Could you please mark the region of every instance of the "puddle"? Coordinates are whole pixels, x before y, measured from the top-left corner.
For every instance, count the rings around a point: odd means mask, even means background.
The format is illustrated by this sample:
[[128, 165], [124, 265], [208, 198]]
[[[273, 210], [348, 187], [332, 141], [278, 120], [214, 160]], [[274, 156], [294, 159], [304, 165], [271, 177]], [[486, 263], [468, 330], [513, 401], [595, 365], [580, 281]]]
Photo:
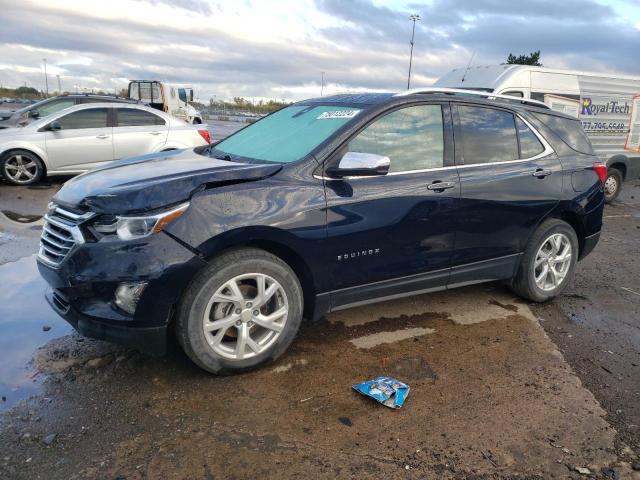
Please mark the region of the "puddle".
[[42, 218], [42, 215], [22, 214], [8, 210], [2, 210], [1, 212], [10, 220], [20, 223], [24, 223], [24, 224], [36, 222]]
[[[44, 298], [46, 284], [39, 274], [36, 264], [36, 258], [34, 254], [14, 262], [0, 265], [0, 337], [0, 353], [2, 357], [0, 361], [0, 411], [11, 407], [21, 400], [39, 392], [42, 382], [42, 376], [29, 365], [36, 349], [51, 340], [72, 333], [72, 327], [55, 314]], [[44, 332], [43, 327], [51, 327], [48, 331]]]

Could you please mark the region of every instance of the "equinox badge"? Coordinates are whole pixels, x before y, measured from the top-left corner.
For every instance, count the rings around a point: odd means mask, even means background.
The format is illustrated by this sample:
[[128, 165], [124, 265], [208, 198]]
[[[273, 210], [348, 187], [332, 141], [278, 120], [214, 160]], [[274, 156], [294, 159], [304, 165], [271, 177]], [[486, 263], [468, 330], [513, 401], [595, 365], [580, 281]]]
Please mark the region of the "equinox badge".
[[374, 249], [365, 250], [342, 254], [337, 256], [337, 260], [340, 261], [349, 259], [353, 259], [361, 257], [368, 256], [376, 255], [380, 253], [379, 247]]

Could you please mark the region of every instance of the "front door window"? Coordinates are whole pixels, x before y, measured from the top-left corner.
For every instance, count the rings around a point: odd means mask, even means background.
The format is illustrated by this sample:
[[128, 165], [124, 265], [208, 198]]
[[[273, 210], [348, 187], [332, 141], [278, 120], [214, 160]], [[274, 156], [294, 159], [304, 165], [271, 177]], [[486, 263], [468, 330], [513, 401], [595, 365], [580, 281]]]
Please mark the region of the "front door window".
[[349, 143], [348, 150], [352, 152], [371, 153], [386, 156], [391, 160], [389, 172], [399, 172], [429, 169], [442, 167], [444, 160], [444, 145], [442, 109], [440, 105], [422, 105], [400, 109], [386, 115], [368, 126]]

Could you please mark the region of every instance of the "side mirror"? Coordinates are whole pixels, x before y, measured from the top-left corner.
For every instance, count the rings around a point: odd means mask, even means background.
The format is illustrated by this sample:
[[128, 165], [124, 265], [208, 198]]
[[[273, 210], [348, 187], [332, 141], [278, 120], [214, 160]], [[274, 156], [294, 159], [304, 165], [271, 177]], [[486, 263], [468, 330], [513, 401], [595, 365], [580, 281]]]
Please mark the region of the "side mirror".
[[58, 121], [56, 119], [49, 124], [47, 126], [47, 130], [50, 131], [58, 131], [62, 129], [62, 128]]
[[328, 174], [333, 177], [340, 178], [348, 176], [376, 176], [385, 175], [389, 172], [390, 162], [389, 157], [370, 153], [352, 152], [347, 152], [341, 159], [337, 167], [332, 167], [327, 170]]
[[36, 109], [32, 109], [34, 110], [29, 110], [28, 115], [29, 118], [38, 119], [40, 116], [39, 111]]
[[194, 94], [192, 88], [189, 92], [189, 96], [190, 102], [193, 102], [194, 100]]

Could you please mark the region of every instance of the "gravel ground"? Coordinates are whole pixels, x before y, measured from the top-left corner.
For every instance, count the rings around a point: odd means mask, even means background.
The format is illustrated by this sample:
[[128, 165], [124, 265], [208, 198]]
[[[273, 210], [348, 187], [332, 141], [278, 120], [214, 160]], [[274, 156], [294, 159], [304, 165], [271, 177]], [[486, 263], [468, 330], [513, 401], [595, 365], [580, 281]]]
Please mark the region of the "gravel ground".
[[[523, 303], [502, 286], [490, 284], [343, 311], [304, 325], [292, 348], [274, 365], [253, 373], [231, 377], [212, 377], [195, 368], [176, 347], [166, 358], [157, 359], [111, 345], [70, 334], [53, 339], [36, 352], [29, 368], [40, 380], [39, 393], [0, 414], [0, 479], [129, 479], [296, 478], [432, 478], [445, 479], [640, 478], [639, 459], [640, 392], [639, 265], [640, 187], [628, 183], [619, 203], [606, 207], [603, 237], [596, 250], [578, 266], [576, 278], [564, 295], [545, 305]], [[0, 186], [0, 208], [9, 217], [0, 217], [0, 265], [34, 254], [37, 245], [38, 217], [60, 182], [33, 189]], [[355, 393], [350, 385], [386, 373], [411, 384], [410, 396], [402, 410], [391, 410]], [[40, 322], [25, 322], [25, 335], [42, 334]], [[39, 315], [28, 302], [20, 313]]]
[[622, 440], [640, 453], [640, 182], [627, 183], [619, 200], [605, 209], [603, 233], [599, 244], [592, 254], [579, 264], [574, 281], [560, 298], [547, 304], [534, 307], [534, 312], [543, 319], [542, 326], [589, 389], [608, 412], [608, 419], [616, 428]]

